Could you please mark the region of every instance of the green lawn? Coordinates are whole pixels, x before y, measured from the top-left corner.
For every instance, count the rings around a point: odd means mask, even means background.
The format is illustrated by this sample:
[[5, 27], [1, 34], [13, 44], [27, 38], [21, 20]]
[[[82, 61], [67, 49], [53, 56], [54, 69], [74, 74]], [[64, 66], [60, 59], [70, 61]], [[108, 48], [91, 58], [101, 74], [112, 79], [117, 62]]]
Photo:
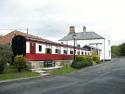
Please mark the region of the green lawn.
[[73, 71], [77, 71], [79, 69], [75, 69], [69, 66], [68, 67], [64, 66], [63, 68], [55, 70], [50, 71], [50, 74], [53, 75], [61, 75], [73, 72]]
[[28, 70], [23, 70], [23, 71], [19, 73], [19, 72], [16, 71], [18, 70], [13, 67], [8, 67], [10, 68], [7, 68], [3, 74], [0, 74], [0, 80], [5, 80], [16, 79], [25, 78], [39, 76], [40, 74], [39, 73], [27, 71]]

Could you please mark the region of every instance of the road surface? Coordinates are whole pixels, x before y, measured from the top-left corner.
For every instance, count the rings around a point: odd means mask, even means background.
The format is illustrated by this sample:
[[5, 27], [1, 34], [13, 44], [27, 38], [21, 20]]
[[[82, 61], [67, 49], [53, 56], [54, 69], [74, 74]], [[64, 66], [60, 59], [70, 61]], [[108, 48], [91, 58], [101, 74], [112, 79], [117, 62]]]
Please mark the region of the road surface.
[[56, 76], [41, 78], [43, 77], [34, 79], [17, 81], [6, 83], [0, 83], [0, 94], [125, 94], [125, 58], [121, 58], [117, 59], [114, 59], [110, 62], [108, 62], [83, 69], [77, 72], [72, 73], [61, 76]]

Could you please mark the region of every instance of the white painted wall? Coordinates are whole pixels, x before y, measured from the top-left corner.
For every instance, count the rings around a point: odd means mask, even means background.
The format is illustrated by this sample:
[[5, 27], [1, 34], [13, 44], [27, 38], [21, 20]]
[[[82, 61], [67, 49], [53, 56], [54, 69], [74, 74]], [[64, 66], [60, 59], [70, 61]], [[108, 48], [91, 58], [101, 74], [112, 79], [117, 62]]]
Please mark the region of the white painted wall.
[[[55, 52], [56, 49], [60, 49], [61, 53], [60, 54], [64, 54], [64, 50], [67, 50], [68, 51], [67, 55], [68, 53], [69, 55], [71, 50], [74, 51], [74, 48], [63, 47], [52, 45], [44, 44], [40, 43], [36, 43], [36, 54], [45, 54], [46, 51], [44, 50], [47, 48], [51, 48], [52, 50], [52, 54], [57, 54], [59, 53], [55, 53]], [[79, 54], [77, 52], [80, 51], [80, 56], [81, 54], [82, 51], [84, 56], [86, 51], [87, 54], [92, 52], [88, 51], [76, 49], [76, 56], [77, 55]], [[26, 53], [30, 53], [30, 42], [27, 41], [26, 44]], [[39, 46], [42, 46], [42, 50], [40, 52], [39, 50]]]
[[52, 54], [59, 54], [54, 51], [57, 49], [61, 50], [61, 47], [53, 45], [52, 46]]
[[[102, 43], [96, 46], [96, 45], [91, 45], [91, 46], [93, 46], [93, 47], [97, 47], [97, 48], [101, 49], [101, 52], [100, 52], [100, 58], [102, 60], [105, 58], [106, 60], [110, 60], [111, 59], [111, 46], [109, 42], [110, 42], [110, 38], [109, 37], [105, 37], [105, 47], [104, 47], [104, 39], [95, 39], [95, 40], [76, 40], [76, 45], [80, 44], [80, 47], [86, 46], [85, 45], [90, 45], [90, 43]], [[70, 41], [60, 41], [63, 42], [64, 44], [67, 44], [67, 45], [74, 45], [74, 41], [73, 40], [70, 40]], [[87, 54], [89, 53], [89, 54], [92, 54], [90, 52], [87, 52], [86, 50]], [[84, 54], [85, 54], [85, 51]], [[105, 48], [105, 49], [104, 49]]]
[[30, 53], [30, 42], [27, 41], [26, 44], [26, 53]]
[[[37, 43], [36, 44], [36, 53], [39, 54], [45, 53], [45, 44]], [[42, 50], [40, 52], [39, 49], [39, 45], [42, 46]]]

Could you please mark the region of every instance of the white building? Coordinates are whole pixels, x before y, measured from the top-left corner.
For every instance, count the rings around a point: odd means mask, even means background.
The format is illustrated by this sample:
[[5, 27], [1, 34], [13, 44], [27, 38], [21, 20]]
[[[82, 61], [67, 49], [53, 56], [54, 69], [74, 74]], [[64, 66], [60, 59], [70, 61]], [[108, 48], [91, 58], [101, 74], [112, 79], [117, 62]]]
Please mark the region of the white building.
[[111, 51], [110, 38], [106, 37], [103, 37], [94, 32], [88, 31], [86, 31], [86, 27], [84, 25], [83, 30], [83, 32], [76, 33], [75, 31], [75, 27], [74, 26], [70, 26], [69, 31], [69, 33], [61, 39], [59, 41], [64, 44], [73, 45], [74, 45], [74, 40], [73, 35], [76, 35], [75, 40], [75, 44], [76, 46], [85, 47], [83, 46], [87, 45], [93, 48], [93, 47], [99, 49], [98, 52], [100, 55], [100, 59], [103, 60], [111, 60]]

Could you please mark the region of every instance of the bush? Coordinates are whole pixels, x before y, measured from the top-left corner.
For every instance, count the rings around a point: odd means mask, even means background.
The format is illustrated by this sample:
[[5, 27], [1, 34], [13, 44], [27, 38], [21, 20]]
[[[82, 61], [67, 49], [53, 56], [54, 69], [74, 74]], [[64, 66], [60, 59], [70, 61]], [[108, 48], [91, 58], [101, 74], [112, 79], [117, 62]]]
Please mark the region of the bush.
[[20, 72], [26, 67], [26, 60], [24, 56], [22, 55], [17, 55], [14, 59], [14, 63], [15, 67], [19, 70], [17, 71]]
[[88, 62], [92, 62], [92, 60], [91, 56], [80, 56], [76, 57], [75, 61], [79, 61]]
[[12, 51], [12, 50], [10, 45], [0, 45], [0, 73], [3, 73], [6, 66], [7, 62], [10, 63], [11, 62], [12, 54], [13, 56]]
[[79, 56], [77, 57], [76, 57], [75, 61], [86, 61], [86, 57], [85, 59], [84, 56]]
[[97, 63], [98, 65], [100, 63], [100, 59], [98, 55], [93, 55], [92, 57], [93, 61]]
[[93, 51], [92, 56], [92, 58], [93, 62], [94, 62], [98, 64], [100, 63], [100, 58], [98, 54], [97, 55], [97, 51]]
[[3, 59], [0, 59], [0, 73], [1, 75], [4, 71], [6, 64]]
[[88, 63], [87, 64], [88, 66], [93, 65], [93, 60], [91, 56], [86, 56], [87, 61]]
[[80, 56], [75, 58], [77, 59], [72, 63], [71, 67], [79, 69], [87, 66], [91, 66], [93, 63], [92, 62], [92, 58], [89, 56]]
[[77, 62], [73, 62], [71, 66], [73, 68], [77, 68], [78, 69], [82, 68], [83, 65], [82, 64], [84, 63], [80, 62], [75, 63]]

